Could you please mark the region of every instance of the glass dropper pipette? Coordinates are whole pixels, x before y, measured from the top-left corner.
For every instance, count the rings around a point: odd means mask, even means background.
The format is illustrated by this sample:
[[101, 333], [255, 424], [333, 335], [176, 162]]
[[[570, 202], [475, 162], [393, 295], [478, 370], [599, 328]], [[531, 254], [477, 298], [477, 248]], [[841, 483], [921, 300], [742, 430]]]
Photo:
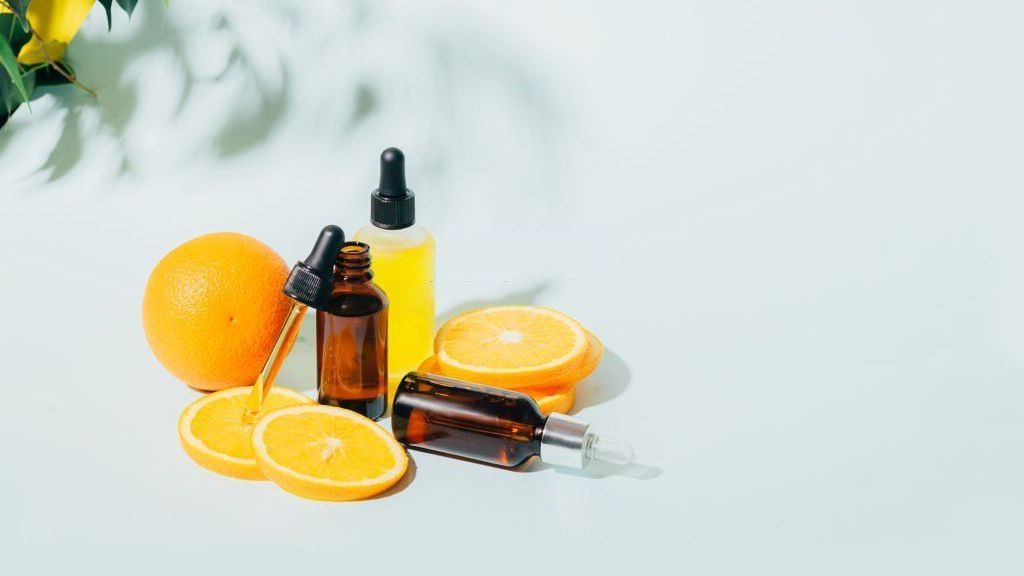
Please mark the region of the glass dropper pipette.
[[260, 412], [286, 356], [294, 342], [308, 307], [320, 309], [326, 305], [332, 289], [333, 263], [345, 239], [344, 231], [336, 225], [329, 225], [323, 228], [309, 256], [294, 266], [282, 291], [293, 303], [276, 341], [253, 387], [242, 419], [247, 423], [254, 423]]

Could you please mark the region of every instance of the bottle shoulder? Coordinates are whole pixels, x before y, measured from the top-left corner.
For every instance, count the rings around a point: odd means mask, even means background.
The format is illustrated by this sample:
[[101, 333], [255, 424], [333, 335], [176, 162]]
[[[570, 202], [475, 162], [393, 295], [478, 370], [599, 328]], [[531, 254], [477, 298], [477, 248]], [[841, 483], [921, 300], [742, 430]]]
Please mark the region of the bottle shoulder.
[[426, 244], [426, 245], [434, 246], [434, 238], [425, 226], [415, 224], [406, 228], [395, 230], [390, 230], [379, 228], [370, 223], [357, 230], [353, 240], [369, 244], [371, 248], [392, 250], [416, 247]]
[[379, 286], [372, 282], [350, 283], [336, 282], [333, 289], [325, 311], [337, 316], [364, 316], [377, 313], [388, 308], [389, 302], [386, 294]]

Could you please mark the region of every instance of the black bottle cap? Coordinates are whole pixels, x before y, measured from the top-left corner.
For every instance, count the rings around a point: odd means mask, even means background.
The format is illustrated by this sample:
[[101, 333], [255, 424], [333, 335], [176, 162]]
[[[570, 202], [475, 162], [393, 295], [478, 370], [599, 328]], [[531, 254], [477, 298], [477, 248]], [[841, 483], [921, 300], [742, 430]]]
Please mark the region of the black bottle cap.
[[372, 193], [371, 206], [371, 221], [375, 226], [385, 229], [400, 229], [408, 227], [415, 223], [415, 198], [413, 192], [406, 187], [404, 155], [399, 149], [393, 147], [385, 150], [381, 153], [380, 177], [379, 188]]
[[294, 266], [287, 280], [283, 290], [286, 295], [303, 304], [318, 309], [323, 309], [329, 300], [333, 283], [333, 264], [342, 245], [345, 241], [344, 231], [339, 226], [329, 225], [323, 228], [312, 250], [307, 258]]

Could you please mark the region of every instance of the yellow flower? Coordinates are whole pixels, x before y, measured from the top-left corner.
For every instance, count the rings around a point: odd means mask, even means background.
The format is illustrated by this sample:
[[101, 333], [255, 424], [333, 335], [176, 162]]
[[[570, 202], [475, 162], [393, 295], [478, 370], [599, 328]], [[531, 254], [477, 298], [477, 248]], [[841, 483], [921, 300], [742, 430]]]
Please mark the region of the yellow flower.
[[59, 60], [63, 57], [65, 50], [84, 22], [95, 0], [32, 0], [27, 11], [28, 20], [35, 31], [45, 41], [45, 55], [43, 50], [44, 44], [35, 36], [21, 48], [18, 57], [19, 63], [26, 65], [38, 64], [46, 61], [46, 54], [53, 60]]

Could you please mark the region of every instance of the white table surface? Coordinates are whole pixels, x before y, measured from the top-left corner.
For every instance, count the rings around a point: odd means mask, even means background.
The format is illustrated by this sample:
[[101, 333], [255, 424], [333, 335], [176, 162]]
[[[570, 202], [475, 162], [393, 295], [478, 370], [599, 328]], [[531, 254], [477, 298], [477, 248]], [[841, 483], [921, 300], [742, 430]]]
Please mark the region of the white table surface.
[[[175, 0], [168, 11], [149, 1], [131, 23], [119, 15], [110, 36], [97, 9], [69, 54], [83, 79], [101, 93], [98, 102], [68, 90], [42, 96], [0, 133], [0, 356], [0, 571], [4, 574], [408, 573], [723, 574], [1021, 574], [1024, 524], [1024, 269], [1022, 258], [1024, 91], [1020, 3], [988, 1], [744, 2], [309, 2], [215, 3]], [[386, 498], [332, 505], [299, 499], [269, 484], [223, 478], [195, 466], [179, 448], [174, 424], [183, 407], [198, 396], [163, 370], [146, 347], [139, 314], [143, 286], [154, 263], [173, 246], [204, 232], [233, 229], [261, 238], [291, 261], [303, 256], [321, 225], [334, 222], [352, 231], [365, 223], [381, 148], [404, 147], [421, 220], [438, 238], [438, 315], [492, 302], [530, 302], [564, 309], [602, 338], [608, 350], [599, 371], [581, 385], [577, 414], [605, 432], [633, 440], [643, 471], [592, 478], [540, 466], [520, 474], [416, 452], [410, 479]], [[309, 392], [315, 373], [308, 333], [284, 369], [281, 383]]]

